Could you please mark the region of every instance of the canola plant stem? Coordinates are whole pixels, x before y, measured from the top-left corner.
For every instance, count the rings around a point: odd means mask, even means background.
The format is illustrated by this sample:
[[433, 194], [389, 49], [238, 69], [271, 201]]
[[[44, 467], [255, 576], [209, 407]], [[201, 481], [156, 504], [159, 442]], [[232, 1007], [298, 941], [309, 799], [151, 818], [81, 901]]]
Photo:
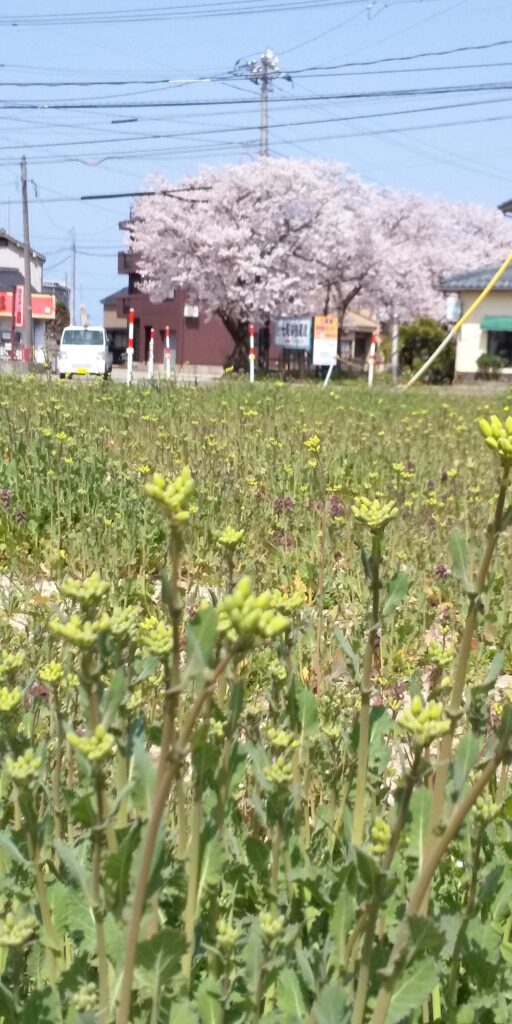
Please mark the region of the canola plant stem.
[[157, 784], [157, 789], [153, 802], [142, 854], [128, 929], [126, 949], [117, 1016], [117, 1024], [129, 1024], [133, 978], [139, 931], [145, 905], [147, 885], [161, 821], [169, 796], [172, 784], [177, 775], [180, 757], [187, 746], [196, 723], [216, 683], [227, 667], [233, 655], [231, 652], [221, 661], [196, 699], [186, 718], [181, 730], [172, 761], [167, 761]]
[[467, 815], [494, 775], [505, 754], [508, 744], [508, 739], [501, 742], [494, 755], [486, 765], [468, 793], [455, 806], [445, 829], [426, 854], [420, 874], [410, 896], [402, 923], [399, 929], [386, 969], [387, 978], [380, 989], [371, 1019], [369, 1024], [385, 1024], [400, 963], [407, 941], [409, 919], [418, 913], [436, 870], [449, 846], [458, 833]]
[[[497, 541], [501, 532], [507, 491], [510, 477], [510, 465], [504, 469], [493, 521], [489, 529], [487, 542], [475, 583], [474, 592], [470, 595], [469, 606], [463, 631], [448, 710], [454, 724], [460, 713], [474, 633], [480, 608], [481, 596], [484, 589]], [[427, 844], [432, 843], [442, 817], [444, 800], [453, 746], [453, 729], [441, 739], [435, 777], [431, 814]]]
[[[367, 913], [367, 917], [354, 1009], [351, 1024], [363, 1024], [366, 1008], [370, 975], [370, 966], [376, 927], [380, 906], [380, 899], [378, 895], [371, 900]], [[417, 775], [421, 759], [421, 750], [418, 750], [410, 771], [407, 776], [399, 806], [397, 816], [387, 848], [382, 859], [382, 871], [388, 871], [390, 867], [406, 820], [410, 802], [417, 779]]]
[[381, 537], [375, 533], [372, 538], [371, 567], [371, 582], [372, 604], [370, 626], [364, 654], [361, 683], [361, 703], [357, 770], [356, 787], [352, 833], [352, 843], [356, 846], [362, 844], [364, 833], [364, 821], [370, 727], [370, 713], [371, 679], [375, 651], [378, 640], [380, 582]]

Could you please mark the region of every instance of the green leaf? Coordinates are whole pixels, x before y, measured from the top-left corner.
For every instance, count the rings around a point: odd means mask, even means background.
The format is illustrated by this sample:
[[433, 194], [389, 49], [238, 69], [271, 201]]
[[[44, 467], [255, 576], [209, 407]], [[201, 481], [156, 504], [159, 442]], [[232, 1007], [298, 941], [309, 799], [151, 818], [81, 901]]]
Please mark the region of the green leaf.
[[[89, 879], [75, 848], [69, 846], [61, 840], [55, 840], [54, 847], [57, 854], [71, 880], [79, 886], [88, 900], [90, 899]], [[85, 853], [85, 849], [81, 851]]]
[[187, 661], [185, 672], [186, 678], [195, 678], [202, 677], [207, 670], [213, 666], [215, 649], [217, 640], [217, 612], [212, 606], [199, 611], [187, 628]]
[[300, 1021], [304, 1020], [306, 1013], [305, 1003], [299, 979], [296, 973], [290, 968], [284, 968], [278, 976], [277, 981], [276, 1000], [278, 1009], [283, 1013], [292, 1015]]
[[0, 1015], [5, 1018], [6, 1024], [11, 1024], [11, 1022], [15, 1022], [17, 1018], [16, 1004], [13, 996], [9, 990], [5, 986], [1, 981], [0, 984]]
[[150, 939], [138, 944], [135, 971], [136, 983], [140, 989], [152, 998], [157, 1006], [160, 988], [170, 984], [181, 969], [181, 959], [186, 949], [186, 942], [183, 934], [170, 928], [164, 928]]
[[458, 745], [454, 757], [453, 778], [456, 801], [460, 796], [469, 774], [479, 757], [482, 747], [482, 739], [470, 732], [463, 736]]
[[339, 627], [334, 627], [334, 634], [340, 648], [351, 666], [353, 678], [357, 679], [359, 675], [359, 659], [357, 655], [354, 651], [348, 639]]
[[440, 953], [445, 944], [445, 936], [441, 930], [434, 921], [429, 918], [417, 916], [413, 916], [407, 919], [410, 936], [410, 944], [407, 951], [407, 957], [409, 962], [421, 954], [426, 952], [436, 955]]
[[298, 726], [300, 730], [300, 741], [303, 742], [305, 738], [310, 736], [316, 733], [318, 729], [318, 711], [316, 699], [312, 691], [306, 687], [301, 687], [296, 694], [299, 718]]
[[156, 783], [156, 767], [145, 746], [144, 738], [140, 735], [135, 738], [133, 746], [132, 773], [133, 788], [132, 793], [132, 799], [137, 809], [142, 810], [149, 816]]
[[5, 851], [12, 860], [30, 870], [31, 868], [30, 862], [26, 860], [19, 848], [6, 831], [0, 831], [0, 848]]
[[355, 861], [360, 883], [366, 891], [367, 895], [375, 896], [381, 880], [383, 876], [380, 870], [378, 862], [365, 851], [357, 846], [354, 850]]
[[345, 994], [341, 988], [337, 987], [334, 983], [331, 983], [323, 989], [313, 1007], [312, 1013], [315, 1024], [348, 1024], [349, 1018], [349, 1010], [347, 1006]]
[[504, 865], [496, 865], [490, 870], [482, 881], [479, 889], [478, 898], [479, 904], [484, 906], [491, 903], [496, 893], [500, 887], [504, 870]]
[[438, 981], [435, 961], [429, 957], [416, 963], [399, 977], [392, 996], [385, 1024], [402, 1024], [407, 1019], [409, 1014], [420, 1007], [423, 1002], [430, 996]]
[[246, 854], [250, 865], [258, 876], [263, 876], [267, 871], [270, 852], [270, 847], [261, 840], [253, 836], [248, 836], [245, 843]]
[[349, 931], [353, 925], [355, 914], [355, 902], [353, 897], [347, 889], [342, 889], [337, 898], [333, 908], [329, 923], [329, 932], [334, 945], [333, 959], [336, 965], [345, 963], [346, 943]]
[[411, 799], [409, 814], [410, 822], [407, 833], [409, 840], [409, 845], [407, 851], [407, 855], [418, 859], [420, 869], [422, 864], [424, 848], [429, 825], [431, 811], [432, 797], [432, 793], [425, 788], [416, 789]]
[[202, 1024], [219, 1024], [221, 1017], [221, 1013], [220, 996], [217, 979], [207, 976], [199, 986], [196, 992], [195, 1001], [198, 1009]]
[[222, 841], [218, 836], [215, 835], [206, 841], [203, 847], [197, 891], [197, 905], [198, 911], [201, 904], [204, 893], [207, 887], [219, 884], [221, 880], [225, 861], [225, 853]]
[[452, 560], [452, 565], [454, 574], [459, 581], [464, 591], [467, 595], [472, 595], [476, 593], [475, 586], [471, 581], [469, 575], [469, 549], [465, 535], [460, 531], [455, 531], [451, 534], [449, 543]]
[[43, 990], [36, 990], [30, 994], [24, 1005], [20, 1019], [20, 1024], [62, 1024], [62, 1019], [61, 1005], [57, 993], [48, 988]]
[[115, 903], [118, 913], [122, 912], [128, 897], [130, 884], [130, 875], [134, 852], [140, 843], [141, 824], [136, 822], [129, 830], [120, 843], [116, 852], [106, 855], [104, 862], [105, 875], [108, 880], [113, 891], [113, 899], [111, 903]]
[[168, 1024], [197, 1024], [198, 1018], [190, 1002], [184, 1003], [179, 1003], [173, 1002], [169, 1018]]
[[263, 939], [258, 920], [254, 920], [250, 927], [245, 944], [242, 951], [243, 959], [245, 963], [245, 975], [249, 992], [254, 997], [257, 989], [260, 972], [263, 962]]
[[498, 678], [503, 671], [505, 656], [504, 651], [499, 650], [494, 656], [483, 683], [483, 687], [487, 689], [491, 688], [495, 683]]
[[102, 721], [106, 728], [109, 728], [115, 718], [117, 712], [128, 689], [129, 683], [127, 674], [122, 670], [116, 670], [112, 676], [109, 685], [106, 689], [102, 701], [103, 708], [102, 715]]
[[410, 584], [410, 580], [407, 574], [399, 570], [394, 575], [390, 581], [387, 590], [387, 594], [382, 608], [381, 619], [384, 619], [390, 615], [400, 606], [407, 595]]

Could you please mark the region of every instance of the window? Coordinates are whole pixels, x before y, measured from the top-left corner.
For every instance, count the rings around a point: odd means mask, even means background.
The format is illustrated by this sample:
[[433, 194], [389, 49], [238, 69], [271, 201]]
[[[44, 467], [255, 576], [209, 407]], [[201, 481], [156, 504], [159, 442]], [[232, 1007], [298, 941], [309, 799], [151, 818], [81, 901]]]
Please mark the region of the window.
[[66, 328], [62, 336], [62, 344], [65, 345], [103, 346], [104, 342], [104, 336], [102, 331], [91, 329], [70, 329]]
[[512, 366], [512, 331], [496, 331], [490, 330], [488, 333], [488, 353], [499, 356], [505, 360], [507, 366]]

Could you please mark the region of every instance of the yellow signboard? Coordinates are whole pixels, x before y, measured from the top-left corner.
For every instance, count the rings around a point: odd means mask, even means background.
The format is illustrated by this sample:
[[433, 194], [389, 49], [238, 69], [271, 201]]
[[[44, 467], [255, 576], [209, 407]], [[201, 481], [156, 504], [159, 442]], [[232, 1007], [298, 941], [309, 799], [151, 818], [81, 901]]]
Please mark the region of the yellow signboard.
[[336, 362], [338, 339], [338, 328], [339, 324], [338, 317], [334, 316], [315, 316], [314, 321], [313, 354], [313, 365], [318, 366], [330, 366]]

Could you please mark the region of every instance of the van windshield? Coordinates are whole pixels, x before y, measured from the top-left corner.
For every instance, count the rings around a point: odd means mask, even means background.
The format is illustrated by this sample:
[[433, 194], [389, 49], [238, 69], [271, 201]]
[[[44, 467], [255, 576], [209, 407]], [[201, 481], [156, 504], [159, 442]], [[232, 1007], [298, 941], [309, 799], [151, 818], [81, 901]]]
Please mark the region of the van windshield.
[[68, 345], [99, 346], [104, 346], [104, 336], [102, 332], [98, 330], [79, 329], [75, 330], [65, 330], [62, 337], [62, 345]]

